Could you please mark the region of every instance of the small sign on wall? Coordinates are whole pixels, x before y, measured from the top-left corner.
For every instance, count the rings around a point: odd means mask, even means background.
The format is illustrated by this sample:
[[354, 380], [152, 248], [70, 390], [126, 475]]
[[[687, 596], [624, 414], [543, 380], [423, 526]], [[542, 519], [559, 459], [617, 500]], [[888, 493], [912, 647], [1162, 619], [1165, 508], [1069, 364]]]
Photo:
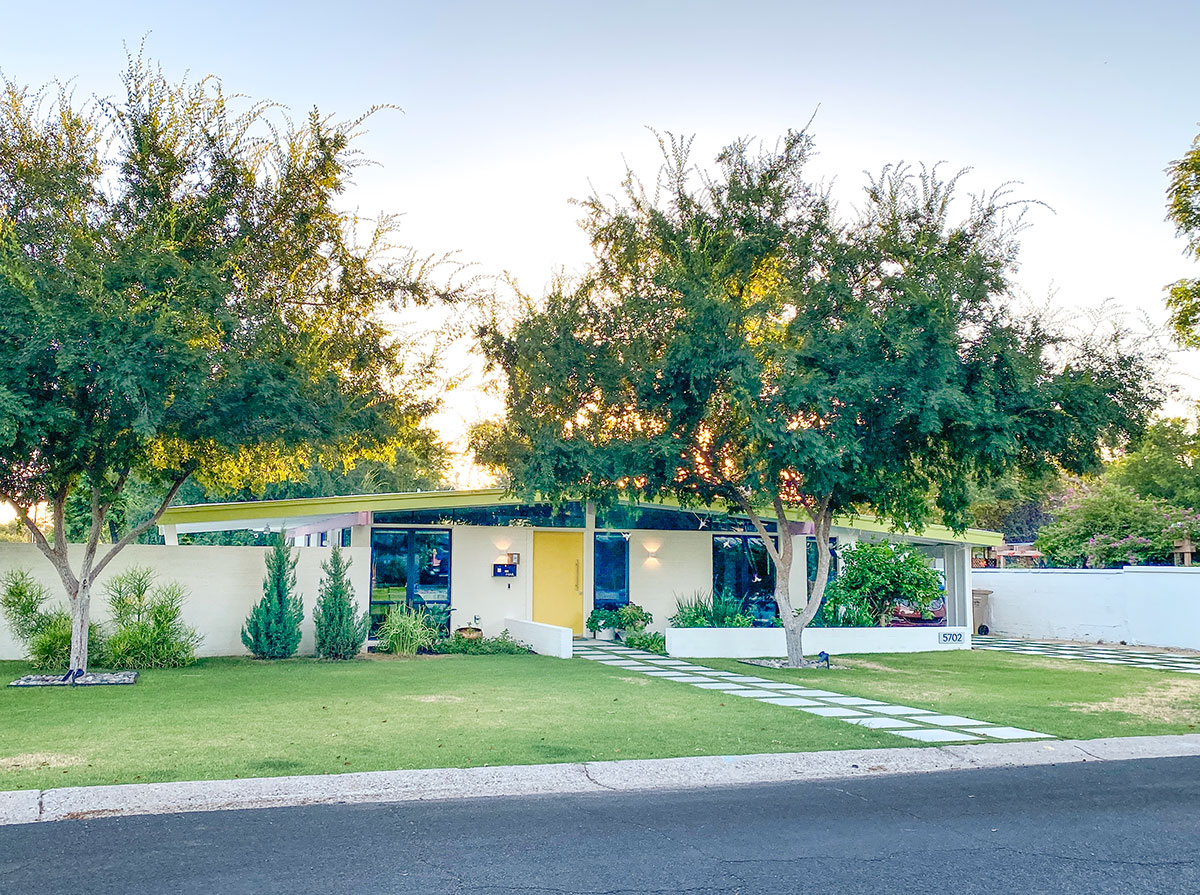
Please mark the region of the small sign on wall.
[[516, 564], [510, 563], [493, 563], [493, 577], [508, 578], [516, 578]]

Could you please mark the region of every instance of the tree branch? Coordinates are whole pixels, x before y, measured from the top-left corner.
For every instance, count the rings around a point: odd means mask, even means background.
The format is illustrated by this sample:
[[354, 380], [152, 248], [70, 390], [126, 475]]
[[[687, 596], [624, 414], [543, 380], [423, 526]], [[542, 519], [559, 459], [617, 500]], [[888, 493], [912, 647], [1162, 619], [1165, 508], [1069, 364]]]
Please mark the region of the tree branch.
[[135, 540], [143, 533], [153, 526], [166, 510], [182, 486], [191, 475], [193, 470], [189, 469], [175, 481], [159, 506], [152, 516], [131, 530], [114, 545], [96, 565], [93, 570], [93, 577], [98, 576], [116, 554]]

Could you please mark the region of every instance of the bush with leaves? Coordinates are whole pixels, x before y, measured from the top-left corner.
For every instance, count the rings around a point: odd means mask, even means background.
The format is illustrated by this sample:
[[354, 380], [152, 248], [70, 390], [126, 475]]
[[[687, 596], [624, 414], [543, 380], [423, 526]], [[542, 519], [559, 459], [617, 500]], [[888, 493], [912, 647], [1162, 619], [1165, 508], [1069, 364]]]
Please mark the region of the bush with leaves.
[[533, 651], [524, 644], [514, 639], [506, 628], [499, 636], [491, 638], [467, 638], [457, 634], [451, 637], [439, 639], [428, 647], [429, 652], [439, 654], [487, 655], [507, 654], [518, 655], [529, 655]]
[[665, 635], [661, 633], [641, 630], [627, 634], [623, 641], [631, 648], [664, 655], [666, 654]]
[[924, 613], [928, 612], [931, 604], [943, 594], [939, 574], [932, 568], [928, 557], [912, 546], [887, 542], [874, 543], [860, 542], [840, 552], [842, 566], [840, 574], [828, 588], [822, 610], [833, 627], [887, 626], [897, 606], [902, 604]]
[[187, 592], [178, 582], [170, 581], [156, 585], [154, 572], [150, 568], [134, 566], [111, 578], [104, 587], [114, 628], [107, 644], [111, 667], [133, 669], [183, 667], [196, 661], [194, 652], [201, 639], [197, 632], [183, 622], [182, 611]]
[[718, 627], [722, 628], [737, 627], [752, 627], [753, 617], [743, 612], [741, 603], [727, 587], [719, 595], [706, 591], [696, 591], [690, 597], [676, 596], [676, 612], [669, 620], [671, 626], [679, 628]]
[[413, 656], [422, 650], [429, 649], [439, 638], [440, 633], [437, 622], [424, 608], [411, 606], [406, 603], [399, 603], [391, 607], [377, 633], [377, 647], [379, 651], [399, 655]]
[[[47, 589], [26, 570], [11, 570], [0, 577], [0, 607], [16, 639], [24, 644], [30, 663], [38, 670], [66, 670], [69, 665], [72, 628], [70, 614], [62, 608], [45, 609], [44, 605], [49, 597]], [[109, 667], [107, 641], [101, 628], [92, 622], [89, 626], [89, 654], [95, 667]]]
[[628, 634], [642, 631], [653, 622], [653, 615], [638, 604], [628, 603], [617, 610], [617, 628], [620, 632]]
[[592, 633], [594, 638], [599, 630], [610, 629], [616, 630], [620, 625], [620, 609], [600, 608], [593, 608], [585, 623], [586, 629]]
[[1053, 565], [1072, 567], [1111, 568], [1126, 565], [1169, 565], [1174, 542], [1192, 534], [1200, 522], [1196, 514], [1178, 508], [1156, 498], [1140, 496], [1129, 488], [1111, 481], [1102, 481], [1098, 484], [1074, 487], [1059, 499], [1053, 509], [1054, 521], [1041, 529], [1035, 544]]
[[298, 557], [288, 546], [281, 532], [276, 537], [266, 559], [267, 573], [263, 581], [264, 596], [252, 610], [241, 631], [243, 645], [258, 659], [281, 659], [291, 657], [297, 650], [301, 637], [300, 625], [303, 618], [303, 607], [296, 585], [295, 567]]
[[319, 595], [314, 610], [315, 642], [315, 655], [319, 658], [346, 660], [353, 659], [360, 651], [368, 633], [369, 614], [365, 612], [360, 616], [355, 611], [353, 592], [347, 573], [352, 562], [343, 558], [339, 545], [334, 545], [329, 560], [321, 564], [325, 575], [320, 585]]

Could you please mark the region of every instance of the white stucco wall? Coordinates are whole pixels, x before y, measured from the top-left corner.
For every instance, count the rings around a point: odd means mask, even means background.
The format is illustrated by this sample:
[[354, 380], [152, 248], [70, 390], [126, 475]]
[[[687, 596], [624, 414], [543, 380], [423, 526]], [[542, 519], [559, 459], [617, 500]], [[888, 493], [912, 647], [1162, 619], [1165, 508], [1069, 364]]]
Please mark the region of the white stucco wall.
[[[533, 529], [520, 527], [494, 527], [454, 526], [451, 530], [451, 587], [452, 627], [468, 626], [477, 614], [485, 636], [496, 637], [505, 629], [505, 618], [532, 619], [532, 559]], [[515, 578], [492, 578], [493, 563], [505, 562], [507, 553], [520, 553], [520, 560]]]
[[[808, 628], [803, 632], [802, 645], [805, 656], [812, 657], [824, 651], [834, 656], [879, 653], [921, 652], [971, 648], [970, 631], [964, 627], [898, 627], [894, 628]], [[749, 658], [786, 657], [786, 635], [782, 628], [670, 628], [665, 636], [668, 655], [684, 658]]]
[[[161, 579], [176, 579], [190, 591], [184, 607], [184, 621], [204, 635], [196, 654], [203, 656], [246, 655], [239, 632], [252, 606], [261, 598], [267, 548], [190, 546], [176, 547], [133, 545], [121, 551], [100, 577], [93, 592], [92, 619], [102, 622], [109, 618], [102, 588], [108, 577], [134, 565], [150, 566]], [[330, 548], [298, 548], [297, 583], [305, 609], [299, 655], [311, 655], [314, 648], [312, 613], [322, 575], [321, 563], [329, 558]], [[0, 544], [0, 574], [18, 568], [27, 570], [48, 588], [52, 603], [68, 605], [57, 573], [33, 544], [4, 544]], [[368, 547], [343, 548], [343, 553], [351, 562], [351, 579], [360, 610], [365, 611], [369, 593], [370, 555]], [[14, 640], [6, 622], [0, 618], [0, 659], [23, 659], [25, 648]], [[72, 563], [77, 569], [83, 546], [72, 546]]]
[[973, 570], [972, 587], [992, 590], [990, 618], [986, 620], [993, 633], [1039, 638], [1114, 642], [1200, 650], [1200, 568], [1128, 567], [1115, 570]]

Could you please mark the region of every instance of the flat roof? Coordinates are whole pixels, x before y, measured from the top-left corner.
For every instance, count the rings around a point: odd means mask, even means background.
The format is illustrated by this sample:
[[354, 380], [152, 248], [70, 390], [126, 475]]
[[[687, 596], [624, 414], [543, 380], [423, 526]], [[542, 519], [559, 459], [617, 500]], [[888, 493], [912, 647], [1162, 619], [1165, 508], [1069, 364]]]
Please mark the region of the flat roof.
[[[158, 521], [159, 526], [175, 526], [179, 533], [269, 527], [310, 527], [340, 517], [372, 511], [434, 510], [459, 508], [520, 505], [528, 502], [502, 488], [429, 491], [217, 503], [169, 507]], [[856, 514], [835, 518], [834, 527], [946, 543], [962, 543], [984, 546], [999, 546], [1004, 542], [1002, 533], [978, 529], [969, 529], [958, 535], [945, 525], [931, 524], [919, 532], [897, 532], [890, 525], [874, 516]], [[637, 502], [644, 507], [679, 508], [674, 502]], [[801, 510], [789, 510], [789, 518], [795, 521], [808, 521]], [[711, 511], [728, 512], [724, 507], [711, 507]]]

